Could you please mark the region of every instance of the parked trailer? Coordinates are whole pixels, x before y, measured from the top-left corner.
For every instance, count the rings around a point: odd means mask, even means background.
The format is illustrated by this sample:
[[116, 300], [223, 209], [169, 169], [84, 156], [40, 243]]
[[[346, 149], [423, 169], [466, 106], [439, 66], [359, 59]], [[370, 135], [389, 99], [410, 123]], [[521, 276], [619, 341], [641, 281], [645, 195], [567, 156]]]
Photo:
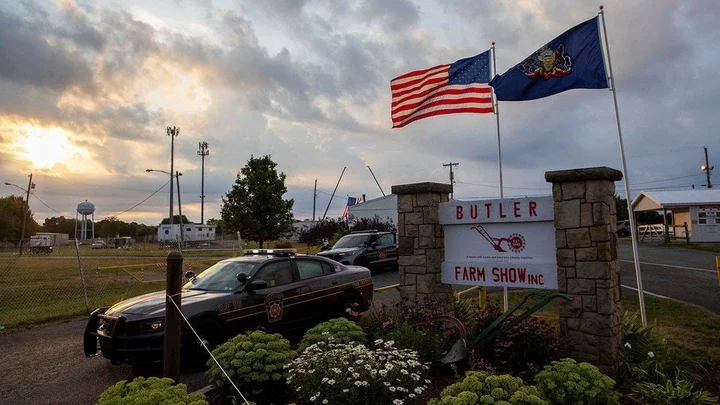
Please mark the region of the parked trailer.
[[35, 235], [30, 237], [30, 251], [32, 254], [47, 253], [52, 253], [55, 243], [55, 239], [50, 235]]

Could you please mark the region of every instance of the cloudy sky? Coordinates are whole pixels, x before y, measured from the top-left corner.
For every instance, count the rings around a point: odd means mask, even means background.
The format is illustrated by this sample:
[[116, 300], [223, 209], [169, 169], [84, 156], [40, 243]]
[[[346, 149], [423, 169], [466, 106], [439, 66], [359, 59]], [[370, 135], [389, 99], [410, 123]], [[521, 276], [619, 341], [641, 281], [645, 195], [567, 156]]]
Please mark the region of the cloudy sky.
[[[343, 167], [348, 167], [327, 215], [339, 216], [348, 195], [372, 198], [382, 195], [366, 166], [371, 166], [386, 194], [392, 185], [425, 181], [447, 182], [448, 174], [442, 163], [457, 162], [455, 198], [498, 196], [496, 129], [493, 115], [454, 115], [423, 120], [391, 131], [389, 82], [394, 76], [484, 52], [496, 40], [498, 69], [501, 73], [568, 28], [596, 15], [598, 2], [570, 0], [460, 1], [422, 0], [311, 1], [167, 0], [163, 1], [13, 0], [0, 2], [0, 180], [26, 187], [29, 172], [37, 185], [30, 203], [37, 219], [60, 214], [73, 216], [76, 203], [88, 199], [97, 205], [97, 219], [120, 213], [119, 219], [157, 224], [168, 212], [168, 186], [151, 196], [169, 180], [164, 174], [144, 172], [147, 168], [169, 170], [170, 141], [165, 127], [180, 127], [175, 146], [175, 168], [180, 171], [183, 211], [192, 221], [200, 221], [200, 159], [196, 151], [201, 140], [211, 145], [205, 168], [206, 219], [219, 216], [221, 198], [251, 155], [270, 154], [287, 177], [288, 198], [295, 198], [295, 217], [311, 218], [313, 207], [313, 182], [318, 181], [317, 212], [321, 217]], [[720, 4], [714, 0], [679, 1], [619, 1], [605, 1], [610, 48], [614, 66], [632, 193], [645, 189], [703, 186], [703, 145], [708, 147], [712, 164], [720, 155], [717, 119]], [[504, 186], [506, 196], [549, 194], [550, 188], [543, 178], [544, 171], [603, 165], [621, 168], [611, 95], [608, 90], [573, 90], [538, 101], [500, 104]], [[18, 188], [0, 185], [0, 196], [23, 193]]]

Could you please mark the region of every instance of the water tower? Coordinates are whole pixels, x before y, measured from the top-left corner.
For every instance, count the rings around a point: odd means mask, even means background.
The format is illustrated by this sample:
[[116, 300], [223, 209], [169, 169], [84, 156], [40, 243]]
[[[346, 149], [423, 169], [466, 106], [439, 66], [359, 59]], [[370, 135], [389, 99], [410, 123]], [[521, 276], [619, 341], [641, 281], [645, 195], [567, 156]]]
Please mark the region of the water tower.
[[[87, 225], [88, 217], [89, 215], [91, 220], [92, 226], [92, 239], [95, 240], [94, 225], [95, 225], [94, 216], [95, 207], [92, 203], [85, 200], [84, 202], [80, 202], [77, 207], [76, 220], [76, 225], [78, 220], [78, 215], [82, 216], [81, 217], [81, 232], [80, 240], [88, 240]], [[77, 225], [76, 230], [75, 238], [77, 239]]]

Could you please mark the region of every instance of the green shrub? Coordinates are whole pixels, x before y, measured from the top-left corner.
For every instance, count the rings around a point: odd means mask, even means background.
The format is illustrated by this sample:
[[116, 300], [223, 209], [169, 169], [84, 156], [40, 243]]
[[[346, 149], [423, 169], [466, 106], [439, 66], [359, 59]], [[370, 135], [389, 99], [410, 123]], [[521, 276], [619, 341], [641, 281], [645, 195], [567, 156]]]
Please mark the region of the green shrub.
[[346, 344], [336, 343], [330, 338], [327, 342], [323, 341], [310, 346], [290, 364], [288, 382], [300, 403], [357, 405], [402, 403], [409, 405], [418, 403], [420, 395], [427, 389], [430, 382], [423, 377], [428, 367], [419, 362], [417, 353], [410, 350], [396, 349], [391, 341], [376, 341], [374, 350], [361, 344], [353, 343]]
[[183, 384], [175, 384], [173, 380], [169, 378], [163, 378], [151, 377], [146, 379], [143, 377], [137, 377], [131, 382], [121, 381], [111, 386], [104, 391], [99, 398], [97, 405], [134, 405], [138, 404], [149, 405], [208, 405], [203, 394], [198, 393], [188, 394], [187, 387]]
[[614, 391], [615, 381], [599, 371], [597, 367], [587, 363], [577, 363], [574, 359], [566, 358], [559, 361], [554, 361], [549, 365], [544, 367], [544, 370], [537, 374], [534, 381], [538, 389], [549, 402], [555, 405], [608, 405], [619, 404], [619, 395]]
[[469, 371], [460, 381], [447, 387], [442, 391], [440, 399], [432, 399], [427, 405], [463, 405], [486, 404], [511, 405], [549, 405], [547, 401], [543, 400], [536, 388], [532, 386], [526, 386], [522, 379], [508, 375], [492, 375], [483, 371]]
[[[289, 363], [297, 356], [296, 352], [291, 350], [289, 341], [285, 339], [279, 334], [270, 334], [260, 331], [255, 331], [251, 333], [238, 335], [219, 346], [212, 352], [218, 362], [241, 391], [257, 394], [271, 390], [281, 385], [288, 376], [283, 366]], [[207, 362], [210, 368], [206, 373], [212, 384], [230, 395], [232, 387], [227, 381], [220, 368], [211, 359]]]
[[678, 379], [674, 384], [671, 379], [667, 379], [664, 384], [658, 384], [647, 382], [642, 382], [637, 384], [631, 396], [635, 399], [643, 403], [657, 405], [710, 405], [717, 404], [717, 399], [712, 397], [708, 392], [701, 390], [695, 390], [693, 385], [689, 380]]
[[319, 324], [307, 331], [300, 344], [299, 351], [303, 351], [311, 345], [323, 341], [327, 341], [330, 336], [337, 343], [349, 343], [353, 342], [362, 343], [366, 343], [365, 333], [359, 325], [345, 318], [337, 318]]
[[388, 335], [388, 339], [393, 340], [396, 348], [413, 350], [418, 353], [420, 361], [424, 363], [433, 363], [438, 361], [442, 353], [443, 337], [442, 332], [435, 325], [431, 325], [413, 328], [405, 324], [394, 328]]
[[275, 242], [275, 248], [279, 249], [286, 248], [292, 248], [294, 247], [292, 241], [286, 240], [279, 240]]

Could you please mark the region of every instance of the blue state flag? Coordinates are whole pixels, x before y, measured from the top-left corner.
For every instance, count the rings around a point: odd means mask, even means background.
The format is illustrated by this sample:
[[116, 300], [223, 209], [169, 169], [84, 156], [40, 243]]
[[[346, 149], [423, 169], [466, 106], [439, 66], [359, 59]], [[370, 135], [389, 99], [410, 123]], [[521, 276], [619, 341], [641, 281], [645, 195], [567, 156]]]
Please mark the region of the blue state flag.
[[496, 75], [490, 83], [499, 101], [518, 101], [539, 99], [573, 89], [599, 89], [608, 88], [602, 48], [600, 41], [597, 16], [572, 28], [545, 45], [524, 60], [501, 75]]

